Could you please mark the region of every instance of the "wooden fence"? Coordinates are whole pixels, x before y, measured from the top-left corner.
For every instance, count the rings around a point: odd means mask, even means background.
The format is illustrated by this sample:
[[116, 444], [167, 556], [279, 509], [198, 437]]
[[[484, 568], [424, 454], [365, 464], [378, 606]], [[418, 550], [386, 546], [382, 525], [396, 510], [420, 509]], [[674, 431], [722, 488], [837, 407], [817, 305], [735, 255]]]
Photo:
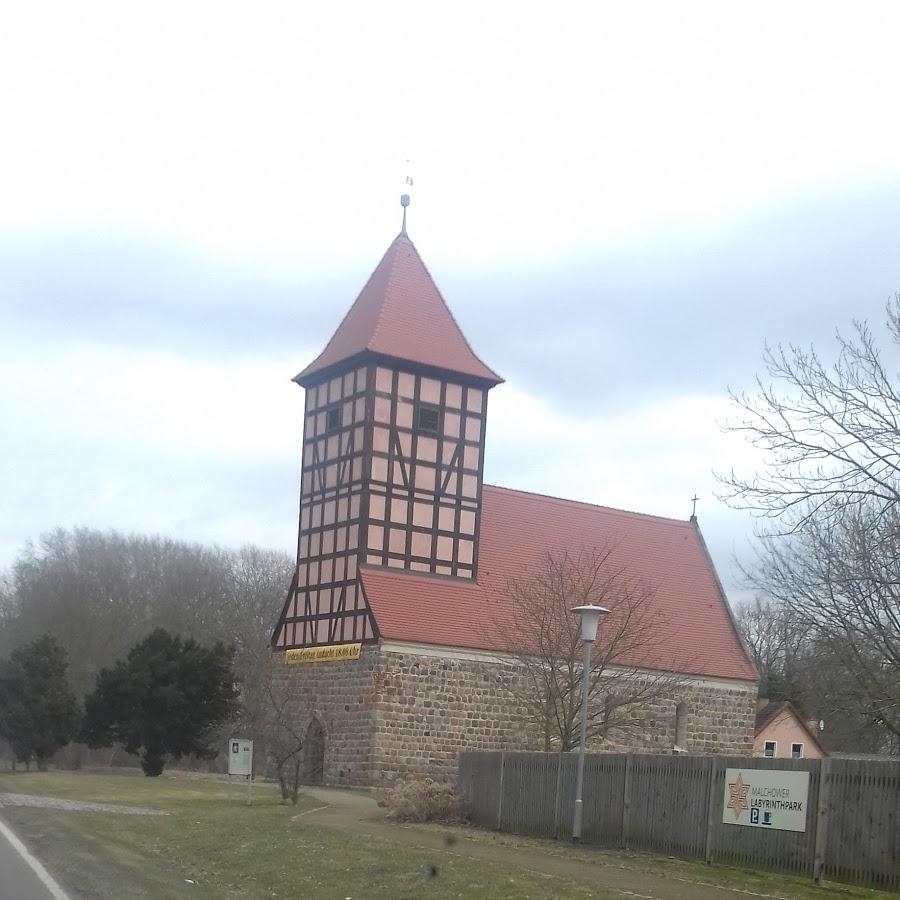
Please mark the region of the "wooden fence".
[[[588, 754], [585, 760], [583, 838], [586, 842], [748, 867], [770, 869], [891, 890], [900, 889], [900, 763], [846, 760], [790, 760], [627, 754]], [[466, 752], [460, 754], [459, 788], [475, 823], [507, 832], [549, 837], [571, 836], [577, 759], [577, 754]], [[756, 769], [810, 772], [805, 833], [722, 823], [726, 768]]]

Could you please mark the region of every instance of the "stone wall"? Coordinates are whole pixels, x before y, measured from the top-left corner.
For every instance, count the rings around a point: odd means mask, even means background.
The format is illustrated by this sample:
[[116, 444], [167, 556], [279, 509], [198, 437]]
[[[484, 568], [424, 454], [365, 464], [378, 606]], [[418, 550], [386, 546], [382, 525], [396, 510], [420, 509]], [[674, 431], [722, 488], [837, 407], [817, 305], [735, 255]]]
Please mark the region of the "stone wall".
[[385, 651], [382, 655], [383, 686], [376, 729], [375, 766], [383, 783], [414, 775], [428, 775], [436, 779], [452, 779], [455, 775], [459, 750], [513, 750], [533, 748], [537, 745], [536, 735], [530, 735], [524, 723], [524, 711], [517, 707], [510, 690], [513, 680], [521, 677], [521, 669], [509, 662], [435, 657]]
[[[446, 780], [455, 776], [459, 750], [513, 750], [542, 749], [539, 735], [524, 723], [524, 716], [510, 689], [522, 670], [511, 661], [445, 657], [394, 651], [367, 644], [359, 660], [282, 666], [278, 678], [287, 678], [297, 692], [297, 714], [304, 728], [313, 716], [318, 717], [326, 731], [325, 782], [335, 784], [380, 785], [417, 774]], [[683, 748], [690, 753], [752, 755], [756, 686], [711, 680], [687, 679], [678, 688], [676, 697], [653, 700], [638, 726], [616, 732], [595, 748], [615, 751], [670, 752], [676, 741], [676, 706], [681, 702]]]
[[364, 645], [358, 660], [336, 661], [287, 665], [281, 661], [277, 666], [274, 678], [278, 689], [289, 691], [291, 695], [289, 707], [305, 735], [313, 718], [319, 719], [325, 733], [324, 782], [332, 784], [367, 785], [377, 782], [379, 774], [373, 767], [373, 747], [376, 727], [379, 677], [378, 670], [381, 663], [381, 654], [377, 645]]
[[[677, 743], [687, 753], [742, 756], [752, 756], [757, 694], [756, 685], [745, 687], [723, 681], [685, 678], [679, 685], [671, 698], [659, 698], [649, 703], [640, 726], [612, 733], [599, 749], [614, 752], [633, 752], [662, 753], [671, 752]], [[676, 740], [676, 710], [681, 703], [684, 718], [683, 743]]]

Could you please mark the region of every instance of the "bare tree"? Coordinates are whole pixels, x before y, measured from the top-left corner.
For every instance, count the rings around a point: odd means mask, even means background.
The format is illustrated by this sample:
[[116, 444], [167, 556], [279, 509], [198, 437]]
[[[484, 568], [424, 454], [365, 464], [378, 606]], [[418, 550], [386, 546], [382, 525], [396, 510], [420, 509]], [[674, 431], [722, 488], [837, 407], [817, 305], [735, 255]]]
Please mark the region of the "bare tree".
[[269, 713], [270, 701], [268, 694], [272, 653], [269, 642], [274, 614], [283, 601], [285, 586], [290, 580], [294, 562], [288, 555], [247, 545], [238, 552], [230, 555], [227, 591], [220, 601], [220, 617], [227, 626], [229, 639], [235, 647], [235, 670], [241, 686], [241, 709], [239, 726], [246, 733], [264, 741], [265, 721]]
[[[866, 323], [854, 322], [852, 337], [837, 336], [839, 352], [835, 364], [828, 366], [812, 348], [808, 350], [795, 346], [764, 349], [765, 377], [758, 377], [756, 394], [735, 393], [731, 395], [739, 416], [725, 425], [727, 430], [743, 435], [764, 454], [764, 472], [748, 477], [733, 473], [720, 477], [724, 498], [733, 506], [780, 520], [780, 530], [794, 531], [813, 519], [831, 522], [839, 521], [847, 508], [862, 505], [876, 514], [896, 507], [900, 499], [900, 385], [884, 364], [878, 344]], [[900, 294], [887, 307], [889, 339], [900, 345]]]
[[302, 776], [304, 737], [299, 724], [301, 717], [297, 715], [297, 707], [300, 700], [297, 679], [277, 680], [270, 677], [267, 681], [265, 690], [268, 703], [262, 731], [264, 735], [266, 753], [274, 766], [282, 798], [297, 804]]
[[[851, 337], [837, 336], [838, 353], [834, 364], [825, 364], [815, 350], [792, 347], [765, 350], [766, 377], [758, 379], [756, 395], [733, 394], [741, 418], [725, 427], [744, 435], [763, 452], [763, 471], [749, 478], [732, 474], [721, 479], [728, 503], [777, 521], [761, 536], [763, 549], [752, 579], [759, 589], [777, 601], [804, 630], [818, 657], [834, 667], [827, 674], [832, 683], [843, 681], [847, 689], [833, 694], [864, 717], [870, 726], [897, 737], [900, 733], [900, 445], [900, 379], [887, 368], [874, 335], [865, 323], [855, 322]], [[900, 294], [887, 305], [887, 332], [893, 343], [900, 344]]]
[[0, 657], [8, 656], [15, 647], [14, 638], [14, 624], [17, 611], [11, 573], [0, 569]]
[[607, 738], [611, 733], [641, 727], [652, 715], [650, 708], [656, 701], [675, 699], [683, 681], [674, 658], [663, 672], [659, 665], [664, 646], [664, 627], [653, 602], [653, 590], [618, 562], [614, 545], [601, 548], [583, 548], [575, 552], [548, 553], [535, 570], [508, 583], [508, 602], [495, 617], [495, 627], [521, 667], [521, 677], [513, 680], [512, 690], [529, 726], [537, 730], [545, 750], [571, 751], [578, 744], [583, 672], [579, 623], [571, 608], [591, 603], [609, 608], [612, 614], [603, 620], [592, 658], [589, 686], [588, 738], [596, 743]]
[[222, 641], [236, 647], [234, 666], [240, 686], [240, 719], [233, 725], [256, 739], [262, 739], [260, 730], [267, 708], [265, 664], [271, 654], [268, 642], [273, 611], [279, 608], [293, 562], [287, 554], [246, 546], [238, 552], [160, 537], [78, 528], [51, 531], [20, 551], [8, 578], [0, 581], [0, 649], [6, 654], [48, 631], [68, 650], [73, 688], [80, 697], [92, 688], [97, 672], [109, 666], [156, 627], [203, 642]]
[[[738, 604], [735, 610], [736, 623], [760, 675], [759, 696], [775, 700], [788, 700], [803, 708], [811, 640], [808, 628], [793, 614], [791, 609], [761, 590], [753, 599]], [[747, 576], [755, 585], [754, 574]]]
[[794, 535], [765, 537], [759, 562], [752, 575], [756, 585], [783, 606], [811, 643], [816, 657], [835, 666], [844, 682], [845, 714], [854, 710], [872, 725], [882, 727], [900, 739], [900, 511], [886, 511], [875, 503], [873, 509], [858, 504], [847, 510], [841, 522], [833, 524], [812, 519]]

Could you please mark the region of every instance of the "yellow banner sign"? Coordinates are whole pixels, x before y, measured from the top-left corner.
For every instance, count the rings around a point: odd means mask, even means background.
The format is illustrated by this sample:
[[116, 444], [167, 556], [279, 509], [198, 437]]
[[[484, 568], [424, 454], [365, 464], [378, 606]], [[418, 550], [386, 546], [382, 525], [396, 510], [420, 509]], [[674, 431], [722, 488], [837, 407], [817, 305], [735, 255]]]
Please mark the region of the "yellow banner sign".
[[285, 650], [285, 663], [292, 664], [324, 661], [351, 660], [358, 659], [360, 655], [361, 643], [350, 643], [352, 644], [331, 645]]

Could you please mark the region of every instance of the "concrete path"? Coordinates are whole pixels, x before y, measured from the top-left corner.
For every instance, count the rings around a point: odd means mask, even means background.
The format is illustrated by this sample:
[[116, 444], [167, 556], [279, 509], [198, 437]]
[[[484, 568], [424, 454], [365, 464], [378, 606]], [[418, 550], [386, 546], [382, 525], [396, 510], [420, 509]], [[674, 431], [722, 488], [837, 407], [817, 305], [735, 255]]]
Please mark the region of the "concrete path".
[[0, 900], [69, 900], [68, 896], [43, 867], [31, 854], [5, 822], [0, 821]]
[[735, 900], [739, 897], [759, 896], [743, 890], [732, 890], [720, 886], [677, 879], [643, 871], [638, 868], [610, 862], [611, 854], [598, 851], [596, 858], [584, 861], [541, 851], [532, 847], [516, 847], [492, 842], [479, 836], [467, 836], [464, 829], [440, 829], [433, 826], [400, 825], [383, 822], [383, 813], [371, 796], [347, 790], [322, 788], [304, 788], [304, 792], [322, 804], [292, 817], [297, 822], [312, 821], [322, 825], [369, 835], [418, 849], [434, 851], [437, 864], [442, 853], [492, 863], [501, 863], [549, 878], [557, 877], [589, 884], [609, 892], [646, 900]]
[[76, 811], [103, 812], [125, 815], [154, 816], [169, 815], [166, 812], [148, 807], [90, 802], [35, 795], [12, 793], [0, 793], [0, 807], [26, 807]]

